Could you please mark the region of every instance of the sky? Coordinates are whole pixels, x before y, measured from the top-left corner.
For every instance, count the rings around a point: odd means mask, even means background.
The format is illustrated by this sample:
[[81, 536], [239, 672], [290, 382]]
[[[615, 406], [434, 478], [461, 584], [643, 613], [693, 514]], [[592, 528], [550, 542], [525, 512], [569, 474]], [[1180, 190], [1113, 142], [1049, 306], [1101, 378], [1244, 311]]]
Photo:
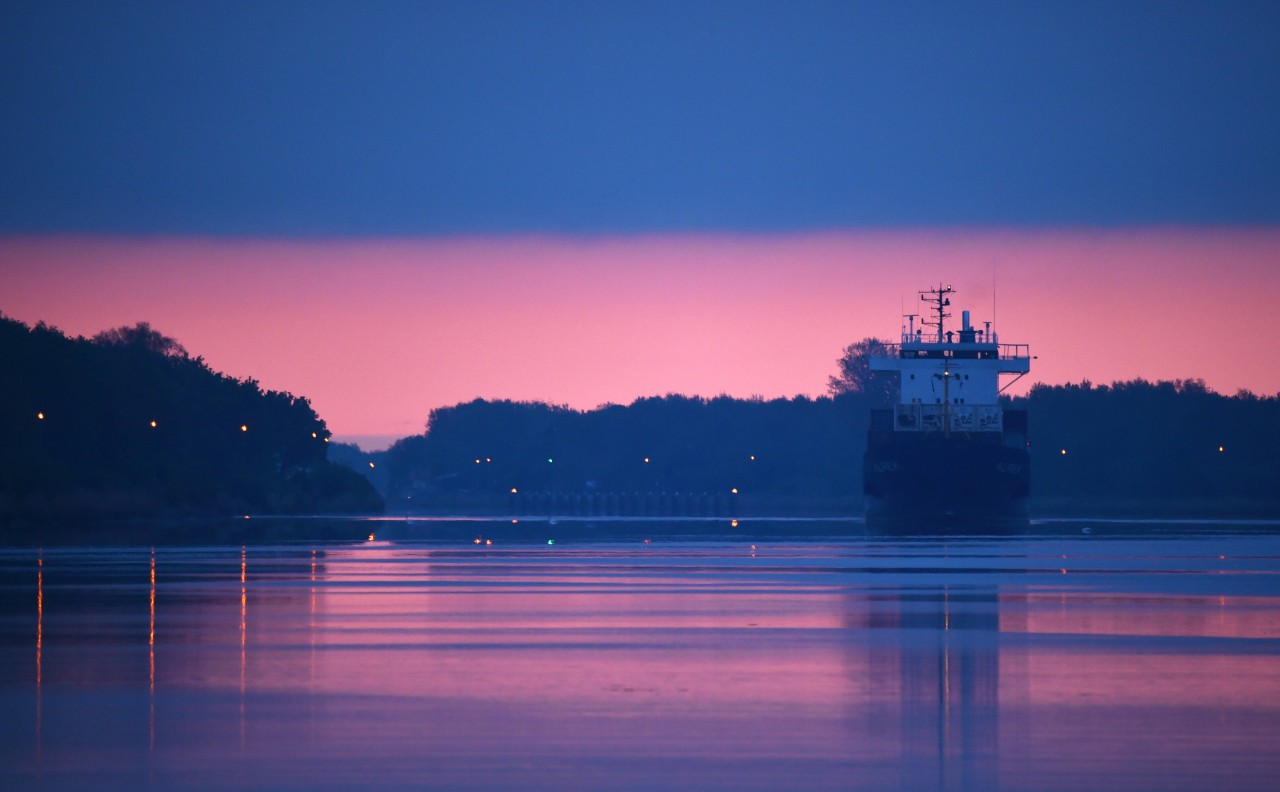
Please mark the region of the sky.
[[8, 2], [0, 15], [0, 313], [81, 335], [146, 320], [219, 370], [308, 397], [337, 436], [373, 447], [421, 430], [430, 409], [477, 397], [539, 399], [584, 408], [670, 392], [765, 397], [821, 394], [843, 346], [867, 336], [892, 337], [916, 290], [948, 281], [979, 320], [995, 313], [1002, 340], [1032, 344], [1033, 382], [1200, 377], [1220, 392], [1280, 393], [1279, 321], [1268, 307], [1280, 279], [1280, 8], [1276, 3], [480, 2], [456, 3]]

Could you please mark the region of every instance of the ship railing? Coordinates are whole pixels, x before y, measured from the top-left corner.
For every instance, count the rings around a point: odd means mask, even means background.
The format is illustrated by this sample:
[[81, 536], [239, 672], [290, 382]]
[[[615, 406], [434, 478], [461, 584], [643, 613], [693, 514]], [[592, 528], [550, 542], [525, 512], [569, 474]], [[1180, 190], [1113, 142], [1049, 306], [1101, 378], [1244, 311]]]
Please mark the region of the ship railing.
[[[1029, 344], [1013, 344], [978, 342], [970, 344], [962, 344], [954, 340], [947, 346], [962, 349], [977, 349], [988, 350], [994, 346], [997, 352], [997, 357], [1002, 359], [1023, 358], [1030, 358]], [[936, 335], [923, 336], [925, 335], [913, 336], [904, 334], [902, 343], [886, 342], [881, 342], [886, 349], [886, 355], [890, 357], [899, 357], [904, 347], [908, 350], [931, 344], [947, 344], [945, 337], [940, 341]]]
[[934, 404], [914, 403], [896, 405], [894, 412], [894, 430], [905, 432], [944, 432], [949, 419], [951, 432], [1003, 432], [1003, 409], [998, 405]]

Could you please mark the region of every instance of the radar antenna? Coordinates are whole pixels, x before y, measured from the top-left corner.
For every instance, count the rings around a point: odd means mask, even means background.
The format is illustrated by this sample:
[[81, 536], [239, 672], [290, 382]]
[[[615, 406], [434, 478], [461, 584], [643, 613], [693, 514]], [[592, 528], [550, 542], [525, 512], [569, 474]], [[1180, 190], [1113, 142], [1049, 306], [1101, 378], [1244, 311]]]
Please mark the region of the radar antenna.
[[915, 333], [915, 320], [921, 315], [917, 314], [903, 314], [902, 318], [908, 320], [908, 325], [902, 328], [902, 332], [905, 340], [913, 340]]

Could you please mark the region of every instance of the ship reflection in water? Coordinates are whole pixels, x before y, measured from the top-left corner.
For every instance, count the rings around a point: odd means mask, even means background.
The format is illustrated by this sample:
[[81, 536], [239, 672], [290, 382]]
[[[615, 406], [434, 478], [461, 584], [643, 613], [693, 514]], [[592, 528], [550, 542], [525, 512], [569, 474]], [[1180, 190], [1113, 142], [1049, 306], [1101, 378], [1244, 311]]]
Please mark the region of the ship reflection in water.
[[1006, 539], [773, 538], [540, 543], [413, 541], [238, 548], [0, 550], [0, 789], [254, 788], [647, 789], [1266, 789], [1280, 776], [1280, 541], [1271, 536], [1201, 525], [1193, 533], [1067, 535], [1066, 529]]

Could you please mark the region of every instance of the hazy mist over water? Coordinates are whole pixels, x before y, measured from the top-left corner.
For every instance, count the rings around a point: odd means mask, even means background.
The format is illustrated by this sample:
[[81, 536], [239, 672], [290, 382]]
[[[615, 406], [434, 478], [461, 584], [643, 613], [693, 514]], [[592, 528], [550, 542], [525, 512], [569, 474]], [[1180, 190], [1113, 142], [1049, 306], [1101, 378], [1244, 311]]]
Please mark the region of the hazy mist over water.
[[1280, 774], [1273, 738], [1280, 723], [1280, 542], [1270, 523], [1045, 523], [1014, 537], [889, 537], [868, 535], [856, 521], [709, 521], [686, 524], [385, 520], [352, 521], [366, 542], [0, 549], [0, 752], [0, 785], [6, 789], [135, 788], [760, 789], [1267, 789]]

